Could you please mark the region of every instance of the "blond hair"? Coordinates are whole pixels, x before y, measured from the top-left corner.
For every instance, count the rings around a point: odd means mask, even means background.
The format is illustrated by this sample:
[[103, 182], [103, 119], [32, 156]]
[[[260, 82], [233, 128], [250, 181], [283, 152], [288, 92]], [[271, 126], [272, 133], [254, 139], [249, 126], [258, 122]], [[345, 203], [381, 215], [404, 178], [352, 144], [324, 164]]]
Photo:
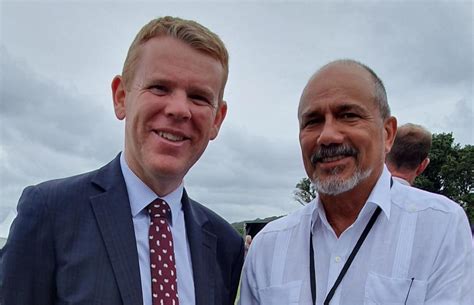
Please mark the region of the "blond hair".
[[123, 66], [122, 77], [126, 88], [130, 88], [130, 85], [133, 79], [137, 61], [140, 54], [140, 46], [155, 37], [166, 36], [172, 37], [184, 42], [192, 48], [207, 55], [219, 61], [224, 69], [223, 85], [220, 95], [221, 100], [228, 75], [228, 64], [229, 56], [226, 47], [220, 38], [214, 33], [207, 28], [194, 21], [182, 19], [177, 17], [166, 16], [158, 18], [152, 20], [141, 29], [136, 36], [129, 49]]

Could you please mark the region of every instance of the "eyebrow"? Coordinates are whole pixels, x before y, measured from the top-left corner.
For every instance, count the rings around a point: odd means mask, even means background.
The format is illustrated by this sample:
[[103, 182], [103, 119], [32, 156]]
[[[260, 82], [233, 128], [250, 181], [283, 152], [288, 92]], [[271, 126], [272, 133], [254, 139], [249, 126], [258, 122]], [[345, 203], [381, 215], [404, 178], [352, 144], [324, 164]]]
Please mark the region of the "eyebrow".
[[200, 87], [194, 86], [192, 86], [188, 88], [188, 91], [193, 94], [196, 94], [206, 96], [207, 98], [211, 98], [214, 99], [215, 97], [212, 89], [207, 87], [207, 86]]
[[[366, 113], [367, 111], [365, 108], [357, 104], [353, 103], [345, 103], [331, 107], [331, 111], [338, 113], [348, 111], [355, 111], [359, 113]], [[316, 116], [322, 115], [320, 110], [321, 109], [318, 108], [314, 109], [309, 109], [306, 113], [302, 113], [301, 117], [302, 121], [306, 120], [309, 118], [318, 117]]]
[[[186, 88], [189, 93], [193, 94], [202, 95], [208, 98], [215, 99], [216, 97], [213, 92], [213, 91], [210, 87], [206, 86], [197, 86], [193, 85]], [[157, 77], [158, 78], [152, 78], [148, 80], [143, 83], [143, 87], [146, 88], [156, 85], [163, 85], [169, 87], [174, 87], [178, 85], [175, 81], [169, 80], [165, 78], [161, 78]]]
[[174, 85], [173, 82], [162, 78], [151, 78], [142, 82], [142, 86], [143, 88], [147, 88], [151, 86], [159, 85], [168, 86], [172, 86]]
[[363, 107], [359, 106], [361, 105], [350, 103], [346, 103], [335, 107], [337, 113], [338, 112], [353, 111], [362, 112], [366, 112], [367, 110]]

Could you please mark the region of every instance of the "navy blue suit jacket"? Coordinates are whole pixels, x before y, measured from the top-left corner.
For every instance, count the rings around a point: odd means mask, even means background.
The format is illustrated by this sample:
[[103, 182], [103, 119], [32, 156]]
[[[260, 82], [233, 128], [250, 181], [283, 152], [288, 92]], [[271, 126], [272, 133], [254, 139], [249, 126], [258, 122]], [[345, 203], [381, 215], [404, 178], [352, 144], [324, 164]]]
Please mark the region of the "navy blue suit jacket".
[[[18, 203], [18, 214], [12, 225], [8, 239], [4, 249], [0, 283], [0, 305], [48, 305], [52, 304], [85, 305], [139, 305], [143, 304], [136, 242], [129, 201], [118, 157], [101, 169], [78, 176], [45, 182], [25, 189]], [[244, 253], [243, 240], [229, 224], [216, 214], [188, 197], [185, 191], [182, 200], [188, 241], [190, 248], [197, 305], [220, 305], [233, 304], [239, 282]]]

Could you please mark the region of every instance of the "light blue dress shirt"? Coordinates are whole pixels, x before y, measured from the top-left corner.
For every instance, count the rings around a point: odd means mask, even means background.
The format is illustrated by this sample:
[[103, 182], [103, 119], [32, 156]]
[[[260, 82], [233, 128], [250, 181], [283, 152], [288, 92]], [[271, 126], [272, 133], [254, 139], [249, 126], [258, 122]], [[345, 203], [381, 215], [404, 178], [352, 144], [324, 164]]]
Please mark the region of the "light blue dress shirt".
[[466, 215], [459, 205], [445, 197], [396, 183], [390, 189], [390, 174], [385, 166], [383, 172], [355, 222], [338, 237], [328, 222], [323, 206], [318, 198], [289, 215], [269, 223], [253, 240], [246, 258], [242, 275], [240, 305], [307, 305], [312, 304], [309, 273], [309, 246], [310, 230], [313, 234], [314, 254], [316, 274], [317, 305], [321, 305], [344, 265], [373, 212], [379, 206], [382, 211], [330, 302], [331, 305], [377, 304], [438, 305], [474, 305], [474, 253], [471, 243], [471, 235]]
[[145, 208], [158, 197], [166, 201], [170, 207], [172, 215], [171, 226], [171, 230], [173, 238], [178, 286], [178, 293], [180, 305], [194, 305], [195, 301], [194, 282], [189, 244], [187, 240], [184, 216], [181, 200], [184, 187], [182, 183], [176, 190], [163, 197], [158, 196], [132, 172], [125, 159], [124, 152], [120, 157], [120, 164], [126, 185], [130, 203], [138, 252], [140, 273], [143, 298], [143, 305], [152, 305], [151, 279], [149, 249], [149, 232], [150, 218]]

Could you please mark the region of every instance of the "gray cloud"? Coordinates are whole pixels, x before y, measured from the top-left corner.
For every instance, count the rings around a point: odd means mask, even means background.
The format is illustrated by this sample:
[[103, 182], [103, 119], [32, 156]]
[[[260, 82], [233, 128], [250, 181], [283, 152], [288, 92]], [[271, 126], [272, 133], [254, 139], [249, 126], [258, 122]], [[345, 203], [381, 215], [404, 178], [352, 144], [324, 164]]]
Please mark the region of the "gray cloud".
[[109, 161], [122, 148], [123, 126], [113, 115], [109, 86], [111, 78], [120, 71], [127, 48], [137, 30], [150, 19], [159, 15], [173, 15], [197, 20], [218, 33], [226, 43], [231, 55], [229, 80], [225, 96], [230, 107], [219, 138], [211, 143], [202, 158], [185, 179], [191, 197], [203, 202], [231, 221], [284, 214], [299, 207], [292, 199], [293, 187], [304, 174], [299, 148], [296, 109], [301, 91], [310, 75], [323, 64], [338, 58], [354, 58], [371, 66], [384, 80], [393, 112], [401, 123], [410, 122], [422, 124], [434, 132], [454, 132], [455, 140], [464, 144], [472, 144], [473, 28], [472, 3], [466, 2], [343, 2], [188, 3], [116, 3], [111, 11], [109, 3], [17, 3], [3, 2], [0, 21], [1, 40], [0, 169], [0, 217], [14, 207], [24, 186], [53, 178], [66, 176], [93, 169]]
[[445, 2], [434, 3], [423, 2], [407, 3], [403, 5], [391, 2], [380, 6], [378, 10], [374, 10], [371, 21], [373, 33], [372, 37], [376, 37], [376, 42], [382, 42], [374, 44], [374, 50], [383, 54], [388, 54], [392, 58], [387, 62], [391, 71], [402, 69], [410, 73], [410, 78], [404, 78], [408, 82], [424, 82], [436, 84], [456, 83], [472, 80], [472, 66], [473, 62], [472, 53], [472, 3], [464, 2], [451, 3]]
[[474, 115], [472, 99], [470, 100], [462, 99], [457, 102], [454, 108], [450, 114], [446, 116], [445, 123], [438, 132], [442, 132], [444, 130], [448, 130], [452, 131], [455, 136], [455, 142], [474, 144]]
[[3, 84], [1, 111], [0, 117], [3, 123], [2, 137], [6, 142], [22, 140], [22, 142], [47, 146], [55, 151], [67, 154], [77, 154], [83, 157], [91, 157], [100, 159], [103, 151], [102, 147], [94, 145], [90, 143], [101, 143], [105, 146], [117, 146], [117, 141], [111, 141], [107, 131], [113, 130], [110, 119], [111, 110], [91, 98], [79, 93], [76, 89], [66, 88], [58, 85], [53, 81], [45, 79], [20, 62], [9, 55], [4, 46], [1, 50], [2, 86]]
[[[121, 131], [108, 117], [112, 109], [107, 110], [98, 102], [43, 78], [40, 74], [33, 73], [29, 67], [14, 58], [3, 47], [1, 66], [6, 75], [13, 76], [3, 83], [1, 112], [2, 130], [0, 177], [2, 184], [1, 192], [3, 200], [1, 205], [4, 216], [14, 207], [22, 189], [27, 185], [38, 183], [44, 180], [67, 176], [94, 169], [110, 160], [121, 148]], [[256, 135], [249, 131], [227, 124], [216, 141], [212, 142], [205, 154], [186, 179], [192, 197], [201, 200], [230, 220], [239, 220], [261, 214], [268, 216], [287, 213], [293, 206], [291, 199], [292, 188], [302, 173], [298, 170], [299, 152], [297, 140], [274, 139]], [[28, 90], [22, 90], [21, 84], [28, 84]]]
[[216, 143], [210, 145], [203, 157], [191, 171], [186, 180], [191, 196], [201, 200], [231, 221], [285, 214], [299, 206], [292, 200], [292, 192], [296, 183], [304, 176], [297, 139], [285, 139], [257, 136], [246, 130], [229, 126], [222, 131]]
[[2, 215], [14, 208], [22, 189], [29, 184], [35, 184], [47, 179], [62, 177], [93, 169], [114, 156], [121, 147], [120, 137], [116, 136], [120, 131], [100, 104], [73, 89], [65, 88], [35, 72], [23, 62], [10, 55], [6, 47], [1, 47], [0, 62], [2, 81], [0, 116], [1, 125], [0, 166], [0, 178], [1, 184], [0, 193], [2, 200], [0, 204]]

